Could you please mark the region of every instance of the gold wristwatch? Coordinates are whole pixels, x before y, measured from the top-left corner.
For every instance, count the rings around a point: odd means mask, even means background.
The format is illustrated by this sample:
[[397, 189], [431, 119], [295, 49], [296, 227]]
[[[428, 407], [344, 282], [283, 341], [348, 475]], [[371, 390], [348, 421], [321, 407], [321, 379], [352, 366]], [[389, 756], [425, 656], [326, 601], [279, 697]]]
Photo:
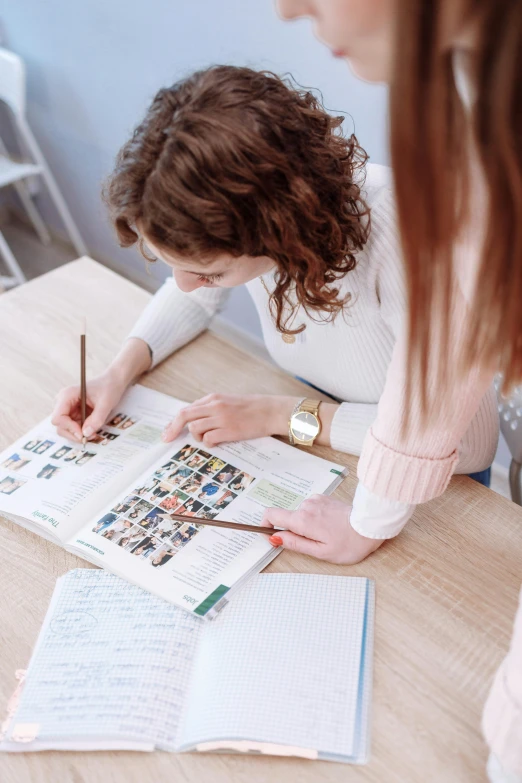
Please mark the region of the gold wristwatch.
[[291, 415], [289, 423], [289, 440], [292, 445], [312, 446], [321, 429], [321, 425], [318, 412], [321, 401], [306, 399], [302, 399], [296, 405]]

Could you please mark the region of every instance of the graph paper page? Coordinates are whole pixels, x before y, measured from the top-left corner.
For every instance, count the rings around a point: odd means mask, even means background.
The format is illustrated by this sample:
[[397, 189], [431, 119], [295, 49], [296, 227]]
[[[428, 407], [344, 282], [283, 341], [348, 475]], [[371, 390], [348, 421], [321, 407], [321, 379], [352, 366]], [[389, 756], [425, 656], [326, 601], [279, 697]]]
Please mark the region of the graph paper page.
[[179, 730], [179, 747], [183, 749], [218, 740], [252, 740], [262, 743], [316, 749], [322, 754], [352, 755], [357, 752], [357, 724], [360, 689], [361, 658], [367, 590], [370, 583], [367, 579], [316, 575], [270, 574], [257, 576], [223, 611], [221, 615], [205, 627], [199, 643], [186, 709]]
[[99, 738], [133, 739], [172, 747], [202, 624], [200, 620], [115, 576], [99, 570], [77, 569], [60, 578], [32, 659], [20, 703], [6, 739], [10, 740], [21, 724], [36, 727], [36, 740], [40, 746], [49, 743], [50, 748], [59, 740], [73, 740], [93, 744]]

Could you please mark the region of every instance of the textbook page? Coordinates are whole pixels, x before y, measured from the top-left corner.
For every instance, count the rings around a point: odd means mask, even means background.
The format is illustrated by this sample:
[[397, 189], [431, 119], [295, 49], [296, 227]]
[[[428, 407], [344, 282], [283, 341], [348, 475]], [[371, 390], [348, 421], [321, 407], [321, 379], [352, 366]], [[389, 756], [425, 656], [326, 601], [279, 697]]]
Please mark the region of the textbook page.
[[76, 532], [82, 523], [96, 515], [98, 510], [120, 493], [133, 476], [137, 476], [167, 448], [160, 438], [163, 428], [186, 403], [139, 385], [130, 388], [106, 423], [85, 446], [59, 437], [49, 418], [40, 423], [0, 454], [0, 512], [25, 518], [31, 523], [28, 527], [37, 533], [39, 527], [63, 543]]
[[[346, 473], [346, 469], [268, 437], [249, 441], [235, 442], [211, 448], [202, 447], [191, 436], [183, 435], [169, 445], [169, 451], [160, 458], [97, 516], [82, 528], [66, 547], [81, 556], [84, 552], [97, 563], [165, 599], [201, 616], [225, 603], [229, 591], [243, 579], [263, 567], [276, 553], [266, 536], [244, 531], [198, 526], [198, 519], [206, 517], [259, 525], [266, 507], [274, 506], [296, 510], [305, 498], [313, 494], [328, 493]], [[172, 520], [171, 513], [186, 516], [186, 523]]]

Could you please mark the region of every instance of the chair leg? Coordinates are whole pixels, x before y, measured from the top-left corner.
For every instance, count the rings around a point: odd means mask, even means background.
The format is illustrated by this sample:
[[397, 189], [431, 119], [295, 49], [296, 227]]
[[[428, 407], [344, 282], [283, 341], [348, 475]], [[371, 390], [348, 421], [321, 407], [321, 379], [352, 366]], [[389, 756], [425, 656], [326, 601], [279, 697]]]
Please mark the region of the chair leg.
[[42, 167], [42, 176], [55, 205], [66, 228], [76, 252], [81, 256], [87, 254], [87, 249], [72, 217], [65, 201], [61, 193], [32, 132], [24, 118], [16, 117], [16, 123], [17, 127], [33, 158]]
[[512, 458], [510, 466], [509, 475], [510, 489], [513, 502], [522, 506], [522, 464], [513, 459]]
[[37, 234], [42, 244], [47, 245], [52, 241], [48, 230], [45, 224], [33, 202], [25, 182], [20, 181], [13, 183], [13, 184]]
[[16, 282], [20, 284], [26, 282], [26, 278], [22, 270], [7, 243], [2, 233], [0, 231], [0, 254], [3, 258], [8, 268]]
[[[38, 211], [35, 206], [26, 183], [22, 180], [12, 182], [25, 209], [42, 244], [46, 245], [50, 243], [51, 239], [49, 232]], [[9, 158], [8, 150], [0, 137], [0, 153]]]

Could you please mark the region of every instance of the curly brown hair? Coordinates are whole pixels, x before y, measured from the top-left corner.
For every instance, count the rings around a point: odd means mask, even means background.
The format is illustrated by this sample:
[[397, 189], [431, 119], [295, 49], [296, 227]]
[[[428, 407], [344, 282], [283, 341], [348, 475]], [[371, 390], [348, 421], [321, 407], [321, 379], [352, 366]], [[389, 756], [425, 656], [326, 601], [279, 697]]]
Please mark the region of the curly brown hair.
[[[369, 211], [360, 193], [366, 156], [354, 135], [347, 139], [340, 130], [344, 118], [330, 116], [312, 92], [296, 88], [273, 73], [232, 66], [216, 66], [198, 72], [157, 93], [145, 117], [119, 153], [114, 171], [105, 186], [104, 194], [121, 246], [137, 244], [146, 257], [141, 239], [145, 237], [162, 250], [204, 265], [224, 252], [232, 256], [269, 257], [277, 267], [271, 305], [279, 331], [292, 335], [304, 328], [289, 329], [296, 306], [302, 305], [310, 316], [320, 320], [331, 320], [342, 310], [350, 296], [341, 299], [339, 288], [333, 284], [356, 266], [355, 253], [364, 247], [370, 228]], [[293, 284], [298, 305], [288, 297]]]

